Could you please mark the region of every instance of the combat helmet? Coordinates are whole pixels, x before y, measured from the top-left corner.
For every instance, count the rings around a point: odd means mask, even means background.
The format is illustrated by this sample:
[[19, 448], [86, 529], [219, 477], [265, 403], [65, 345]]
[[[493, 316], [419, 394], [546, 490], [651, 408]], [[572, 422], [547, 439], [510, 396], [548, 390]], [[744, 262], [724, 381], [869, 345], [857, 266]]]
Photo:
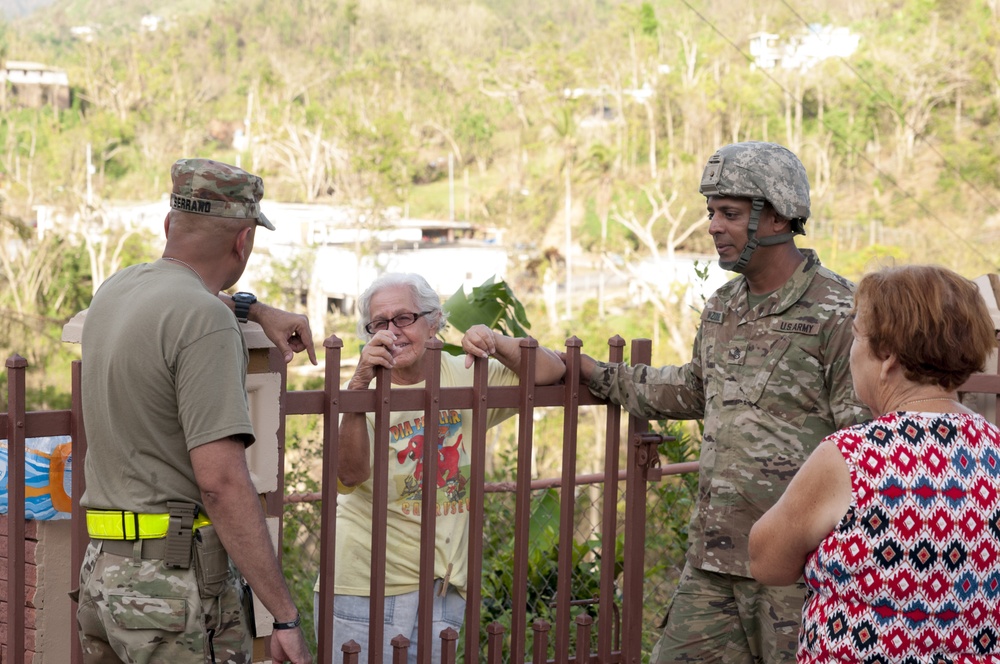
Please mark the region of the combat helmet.
[[[786, 147], [773, 143], [751, 141], [732, 144], [720, 148], [707, 162], [698, 192], [707, 196], [750, 198], [752, 204], [747, 243], [736, 262], [719, 261], [724, 269], [740, 272], [744, 270], [758, 244], [767, 246], [790, 241], [795, 234], [805, 234], [804, 225], [810, 214], [809, 182], [805, 169], [800, 160]], [[791, 232], [758, 240], [756, 233], [760, 214], [765, 202], [770, 203], [777, 214], [790, 221]]]

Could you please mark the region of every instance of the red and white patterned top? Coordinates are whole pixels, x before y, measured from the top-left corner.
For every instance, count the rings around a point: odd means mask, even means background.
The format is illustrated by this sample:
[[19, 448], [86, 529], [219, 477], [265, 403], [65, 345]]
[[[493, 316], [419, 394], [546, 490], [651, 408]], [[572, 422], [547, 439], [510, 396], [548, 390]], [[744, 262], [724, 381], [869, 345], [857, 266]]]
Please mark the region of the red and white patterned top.
[[946, 663], [953, 664], [1000, 663], [1000, 431], [979, 415], [895, 412], [828, 436], [842, 452], [851, 472], [852, 504], [843, 520], [808, 558], [804, 572], [808, 592], [799, 639], [798, 662], [836, 662], [901, 664]]

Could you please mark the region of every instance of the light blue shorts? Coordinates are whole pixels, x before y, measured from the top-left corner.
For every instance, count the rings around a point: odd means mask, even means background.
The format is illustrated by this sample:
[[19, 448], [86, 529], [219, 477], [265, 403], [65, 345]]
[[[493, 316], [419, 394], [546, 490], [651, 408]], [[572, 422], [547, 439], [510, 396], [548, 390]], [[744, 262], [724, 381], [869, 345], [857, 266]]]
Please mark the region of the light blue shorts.
[[[370, 598], [366, 596], [335, 595], [333, 608], [334, 618], [333, 637], [335, 661], [339, 659], [343, 644], [352, 639], [362, 647], [358, 661], [367, 663], [370, 605]], [[416, 647], [418, 639], [417, 623], [418, 591], [405, 594], [385, 597], [383, 662], [391, 662], [393, 653], [391, 640], [400, 634], [410, 639], [407, 664], [416, 664]], [[444, 598], [439, 595], [443, 581], [439, 579], [434, 583], [433, 620], [432, 632], [435, 636], [432, 649], [432, 662], [441, 662], [442, 641], [438, 637], [443, 630], [450, 627], [459, 632], [463, 624], [466, 602], [454, 587], [449, 585]], [[318, 639], [319, 611], [319, 593], [314, 593], [314, 622], [316, 626]]]

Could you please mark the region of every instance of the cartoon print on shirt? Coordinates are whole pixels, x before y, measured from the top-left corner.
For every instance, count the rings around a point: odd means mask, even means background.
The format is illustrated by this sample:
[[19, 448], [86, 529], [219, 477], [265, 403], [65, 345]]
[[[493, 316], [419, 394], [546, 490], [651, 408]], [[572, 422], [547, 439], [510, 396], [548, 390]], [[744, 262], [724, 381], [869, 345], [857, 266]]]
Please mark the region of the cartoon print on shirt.
[[[453, 502], [461, 500], [466, 494], [467, 475], [468, 457], [462, 442], [464, 437], [461, 432], [462, 416], [461, 411], [441, 411], [437, 439], [438, 456], [436, 486], [446, 494], [438, 498], [438, 502]], [[396, 459], [401, 466], [412, 465], [404, 474], [404, 485], [400, 493], [400, 498], [407, 501], [422, 500], [423, 458], [425, 439], [422, 417], [394, 427], [395, 439], [393, 448], [397, 450]]]

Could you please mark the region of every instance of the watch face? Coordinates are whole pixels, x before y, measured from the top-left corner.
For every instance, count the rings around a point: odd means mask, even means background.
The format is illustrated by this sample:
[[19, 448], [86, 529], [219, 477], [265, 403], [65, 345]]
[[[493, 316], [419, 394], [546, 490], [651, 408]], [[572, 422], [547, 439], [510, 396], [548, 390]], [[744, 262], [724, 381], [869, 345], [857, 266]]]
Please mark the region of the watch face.
[[242, 302], [250, 304], [254, 303], [257, 299], [255, 295], [251, 293], [245, 292], [236, 292], [232, 297], [234, 301], [238, 302]]

